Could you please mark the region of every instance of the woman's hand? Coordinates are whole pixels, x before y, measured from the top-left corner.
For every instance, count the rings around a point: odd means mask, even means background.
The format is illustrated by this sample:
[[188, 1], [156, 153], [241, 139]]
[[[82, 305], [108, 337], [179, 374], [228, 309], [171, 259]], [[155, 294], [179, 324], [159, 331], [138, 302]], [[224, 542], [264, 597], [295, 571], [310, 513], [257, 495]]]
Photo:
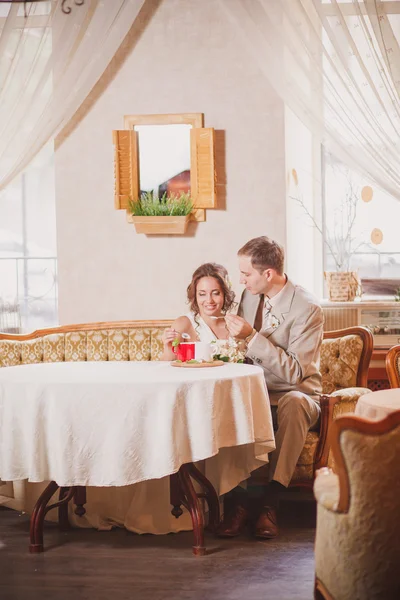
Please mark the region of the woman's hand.
[[181, 338], [181, 334], [174, 329], [172, 328], [166, 328], [162, 336], [162, 340], [164, 347], [171, 347], [172, 343], [177, 338], [179, 342]]

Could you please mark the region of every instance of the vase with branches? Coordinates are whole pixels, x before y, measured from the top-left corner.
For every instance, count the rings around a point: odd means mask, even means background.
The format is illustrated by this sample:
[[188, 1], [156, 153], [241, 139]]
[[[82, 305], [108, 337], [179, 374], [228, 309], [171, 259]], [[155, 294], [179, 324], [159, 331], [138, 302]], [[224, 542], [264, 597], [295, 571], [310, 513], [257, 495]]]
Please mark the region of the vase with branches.
[[371, 246], [361, 238], [356, 231], [357, 210], [360, 197], [360, 189], [349, 176], [347, 180], [346, 190], [340, 197], [324, 227], [320, 224], [308, 208], [303, 198], [296, 170], [292, 169], [292, 178], [295, 185], [295, 193], [288, 196], [298, 204], [307, 216], [312, 224], [322, 236], [323, 242], [332, 258], [336, 270], [332, 272], [324, 272], [328, 287], [331, 300], [344, 301], [353, 300], [357, 294], [361, 294], [361, 286], [357, 272], [351, 269], [351, 259], [360, 248]]

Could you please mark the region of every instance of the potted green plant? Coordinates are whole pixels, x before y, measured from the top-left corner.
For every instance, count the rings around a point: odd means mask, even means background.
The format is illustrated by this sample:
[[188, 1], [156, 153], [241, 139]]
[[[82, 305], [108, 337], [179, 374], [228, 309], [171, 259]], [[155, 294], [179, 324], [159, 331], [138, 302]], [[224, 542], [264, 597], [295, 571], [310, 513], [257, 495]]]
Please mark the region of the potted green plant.
[[164, 193], [160, 198], [155, 193], [151, 191], [142, 193], [139, 199], [129, 201], [128, 217], [128, 221], [134, 224], [137, 233], [144, 233], [149, 235], [170, 234], [184, 234], [187, 228], [188, 222], [194, 205], [190, 194], [182, 192], [178, 195]]

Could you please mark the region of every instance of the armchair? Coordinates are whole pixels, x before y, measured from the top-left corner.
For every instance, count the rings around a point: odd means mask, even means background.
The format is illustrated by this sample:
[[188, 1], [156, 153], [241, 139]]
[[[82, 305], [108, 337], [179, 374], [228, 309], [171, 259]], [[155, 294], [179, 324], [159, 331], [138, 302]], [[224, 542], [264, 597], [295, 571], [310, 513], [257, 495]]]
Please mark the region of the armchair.
[[400, 388], [400, 345], [394, 345], [389, 351], [386, 356], [386, 369], [391, 388]]
[[323, 394], [320, 400], [321, 406], [321, 414], [320, 431], [308, 431], [305, 445], [298, 461], [290, 486], [299, 486], [312, 489], [315, 473], [321, 467], [333, 465], [328, 438], [328, 432], [334, 420], [342, 414], [354, 412], [358, 399], [362, 394], [371, 392], [367, 387], [367, 376], [373, 348], [373, 336], [367, 328], [358, 326], [341, 330], [325, 332], [321, 350], [321, 366]]
[[[364, 327], [359, 326], [341, 330], [325, 332], [321, 350], [321, 367], [323, 394], [320, 399], [321, 415], [319, 431], [309, 431], [289, 487], [302, 487], [312, 490], [316, 470], [328, 466], [333, 467], [333, 459], [330, 453], [330, 447], [328, 434], [333, 421], [340, 415], [354, 412], [358, 400], [360, 396], [371, 391], [367, 387], [367, 376], [373, 348], [373, 337], [370, 331]], [[265, 485], [268, 480], [268, 464], [253, 473], [251, 479], [253, 485]]]
[[354, 416], [340, 417], [332, 426], [331, 432], [332, 448], [337, 474], [326, 468], [318, 471], [314, 487], [314, 493], [317, 500], [317, 521], [315, 551], [316, 568], [314, 596], [316, 600], [394, 600], [400, 597], [399, 543], [400, 537], [399, 503], [400, 493], [400, 411], [396, 411], [381, 421], [368, 421]]

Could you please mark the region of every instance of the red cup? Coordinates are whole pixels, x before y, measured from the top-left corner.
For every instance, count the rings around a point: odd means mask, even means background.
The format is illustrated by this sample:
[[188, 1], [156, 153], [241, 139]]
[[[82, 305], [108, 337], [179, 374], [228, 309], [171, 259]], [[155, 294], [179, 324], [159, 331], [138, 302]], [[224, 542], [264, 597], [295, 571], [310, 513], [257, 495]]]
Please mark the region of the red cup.
[[184, 362], [195, 359], [195, 344], [192, 342], [181, 342], [174, 350], [177, 356], [177, 359]]

